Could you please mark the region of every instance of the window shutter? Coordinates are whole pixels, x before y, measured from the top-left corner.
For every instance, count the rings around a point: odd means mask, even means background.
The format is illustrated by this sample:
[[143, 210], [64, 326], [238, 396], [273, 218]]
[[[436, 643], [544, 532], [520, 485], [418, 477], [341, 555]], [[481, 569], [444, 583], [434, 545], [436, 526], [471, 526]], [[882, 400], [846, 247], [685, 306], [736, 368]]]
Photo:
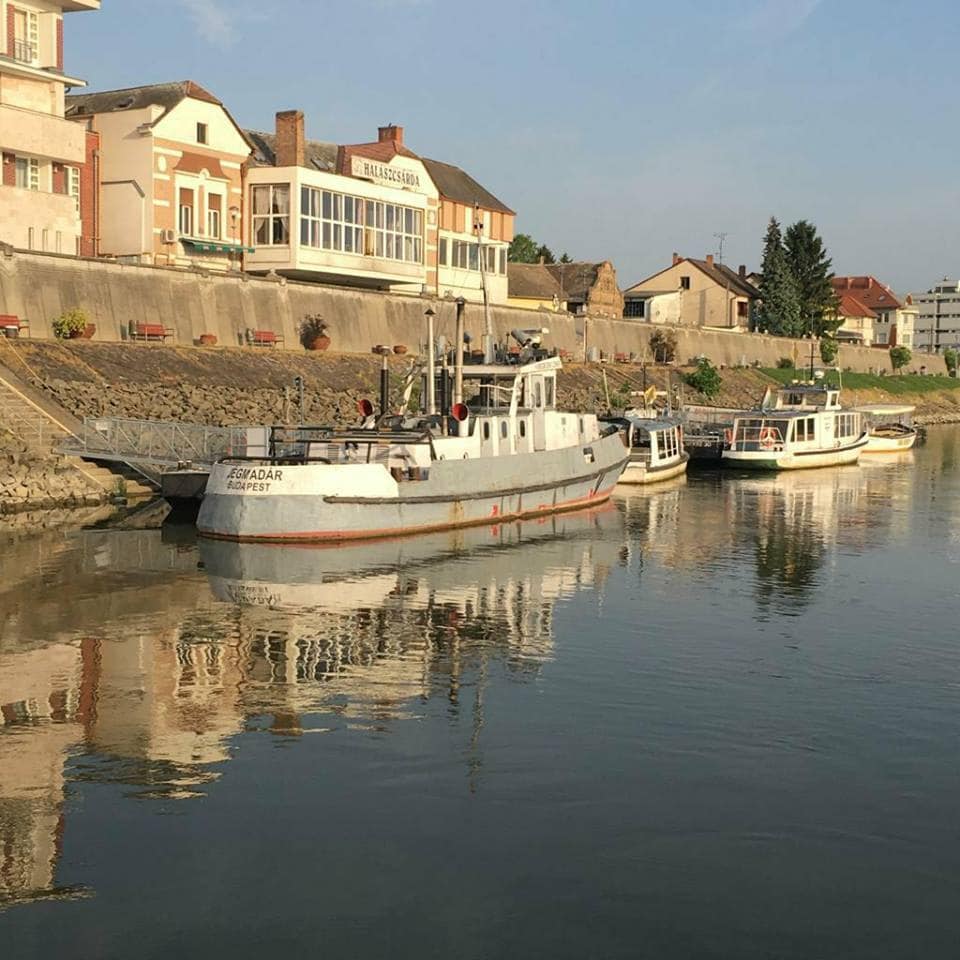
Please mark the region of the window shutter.
[[6, 25], [7, 45], [7, 54], [10, 58], [14, 58], [15, 54], [16, 8], [11, 4], [7, 4], [7, 21]]
[[188, 206], [192, 208], [194, 204], [194, 192], [192, 189], [184, 188], [180, 188], [179, 195], [179, 202], [180, 206]]
[[62, 17], [56, 17], [56, 67], [58, 72], [62, 73], [64, 68], [64, 47], [63, 22]]

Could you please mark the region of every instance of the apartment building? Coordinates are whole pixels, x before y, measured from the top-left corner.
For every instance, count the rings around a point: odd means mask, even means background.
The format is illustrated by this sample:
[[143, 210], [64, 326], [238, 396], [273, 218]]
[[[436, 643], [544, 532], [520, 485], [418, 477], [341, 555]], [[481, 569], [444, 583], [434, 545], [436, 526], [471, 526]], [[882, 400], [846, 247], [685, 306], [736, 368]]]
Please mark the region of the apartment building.
[[119, 259], [163, 265], [223, 270], [239, 268], [242, 254], [242, 170], [252, 148], [220, 99], [191, 80], [67, 96], [66, 116], [83, 124], [100, 138], [100, 177], [101, 215], [99, 254]]
[[0, 0], [0, 241], [21, 248], [69, 254], [80, 254], [84, 218], [95, 235], [94, 209], [82, 210], [81, 186], [85, 164], [94, 159], [96, 140], [81, 126], [64, 119], [66, 88], [83, 87], [85, 82], [67, 73], [64, 60], [64, 14], [100, 10], [100, 0]]
[[948, 347], [954, 349], [960, 348], [960, 282], [945, 278], [925, 292], [912, 294], [910, 298], [917, 309], [915, 340], [915, 349], [937, 353]]

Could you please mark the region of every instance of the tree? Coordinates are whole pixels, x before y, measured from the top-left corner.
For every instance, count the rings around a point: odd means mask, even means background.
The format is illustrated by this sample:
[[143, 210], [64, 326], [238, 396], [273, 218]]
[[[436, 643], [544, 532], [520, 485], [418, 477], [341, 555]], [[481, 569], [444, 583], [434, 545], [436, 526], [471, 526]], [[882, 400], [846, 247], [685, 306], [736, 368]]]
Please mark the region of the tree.
[[706, 357], [701, 357], [698, 361], [696, 369], [685, 376], [685, 382], [707, 398], [714, 398], [720, 391], [722, 384], [722, 378], [717, 370]]
[[944, 361], [949, 375], [956, 378], [958, 365], [958, 352], [952, 348], [947, 347], [944, 351], [943, 354]]
[[653, 354], [655, 362], [671, 363], [675, 360], [677, 345], [677, 334], [671, 330], [663, 331], [657, 330], [652, 333], [649, 339], [649, 346]]
[[555, 258], [550, 248], [545, 245], [540, 245], [537, 250], [536, 255], [536, 262], [542, 262], [548, 264], [555, 263]]
[[508, 253], [508, 258], [510, 262], [521, 263], [534, 263], [538, 262], [538, 245], [534, 239], [529, 235], [520, 233], [516, 235], [510, 245]]
[[820, 339], [819, 349], [821, 358], [824, 363], [829, 365], [834, 363], [837, 357], [839, 348], [836, 340], [832, 337], [825, 336]]
[[833, 278], [832, 262], [814, 225], [807, 221], [801, 220], [788, 227], [784, 235], [783, 246], [787, 266], [794, 280], [799, 307], [801, 327], [803, 336], [820, 336], [835, 329], [839, 324], [835, 309], [836, 296], [831, 282]]
[[760, 286], [760, 295], [762, 303], [757, 315], [758, 330], [781, 336], [800, 336], [802, 329], [799, 304], [795, 282], [787, 263], [780, 226], [775, 218], [771, 216], [765, 237]]
[[559, 258], [559, 262], [563, 264], [572, 263], [572, 259], [566, 251], [564, 251]]
[[889, 354], [890, 361], [894, 371], [899, 372], [912, 358], [912, 354], [908, 347], [902, 346], [895, 346], [890, 349]]

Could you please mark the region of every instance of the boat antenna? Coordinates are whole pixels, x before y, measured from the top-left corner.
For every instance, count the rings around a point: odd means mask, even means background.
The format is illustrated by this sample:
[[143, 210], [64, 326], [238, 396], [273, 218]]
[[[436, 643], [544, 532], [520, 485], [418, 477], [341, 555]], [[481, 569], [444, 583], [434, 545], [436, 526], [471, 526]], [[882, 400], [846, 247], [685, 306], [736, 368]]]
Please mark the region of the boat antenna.
[[464, 316], [465, 300], [462, 296], [457, 298], [456, 305], [455, 363], [453, 405], [463, 404], [463, 396]]

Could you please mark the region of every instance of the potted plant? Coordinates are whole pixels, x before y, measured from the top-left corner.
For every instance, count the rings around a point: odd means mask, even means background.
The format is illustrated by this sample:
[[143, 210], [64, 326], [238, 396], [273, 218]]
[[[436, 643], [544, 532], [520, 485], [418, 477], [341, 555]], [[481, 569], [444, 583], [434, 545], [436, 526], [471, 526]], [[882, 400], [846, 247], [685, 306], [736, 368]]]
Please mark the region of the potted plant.
[[395, 355], [403, 355], [407, 353], [408, 347], [403, 344], [397, 344], [393, 346], [393, 351]]
[[218, 341], [216, 335], [209, 333], [204, 333], [199, 336], [199, 344], [202, 346], [215, 346]]
[[306, 315], [300, 326], [300, 340], [305, 349], [315, 351], [325, 351], [330, 346], [331, 340], [327, 333], [328, 323], [318, 314], [316, 315]]
[[57, 339], [72, 339], [85, 336], [89, 328], [91, 332], [87, 338], [95, 333], [95, 325], [90, 324], [87, 312], [80, 308], [74, 308], [65, 312], [53, 320], [51, 325], [54, 335]]

